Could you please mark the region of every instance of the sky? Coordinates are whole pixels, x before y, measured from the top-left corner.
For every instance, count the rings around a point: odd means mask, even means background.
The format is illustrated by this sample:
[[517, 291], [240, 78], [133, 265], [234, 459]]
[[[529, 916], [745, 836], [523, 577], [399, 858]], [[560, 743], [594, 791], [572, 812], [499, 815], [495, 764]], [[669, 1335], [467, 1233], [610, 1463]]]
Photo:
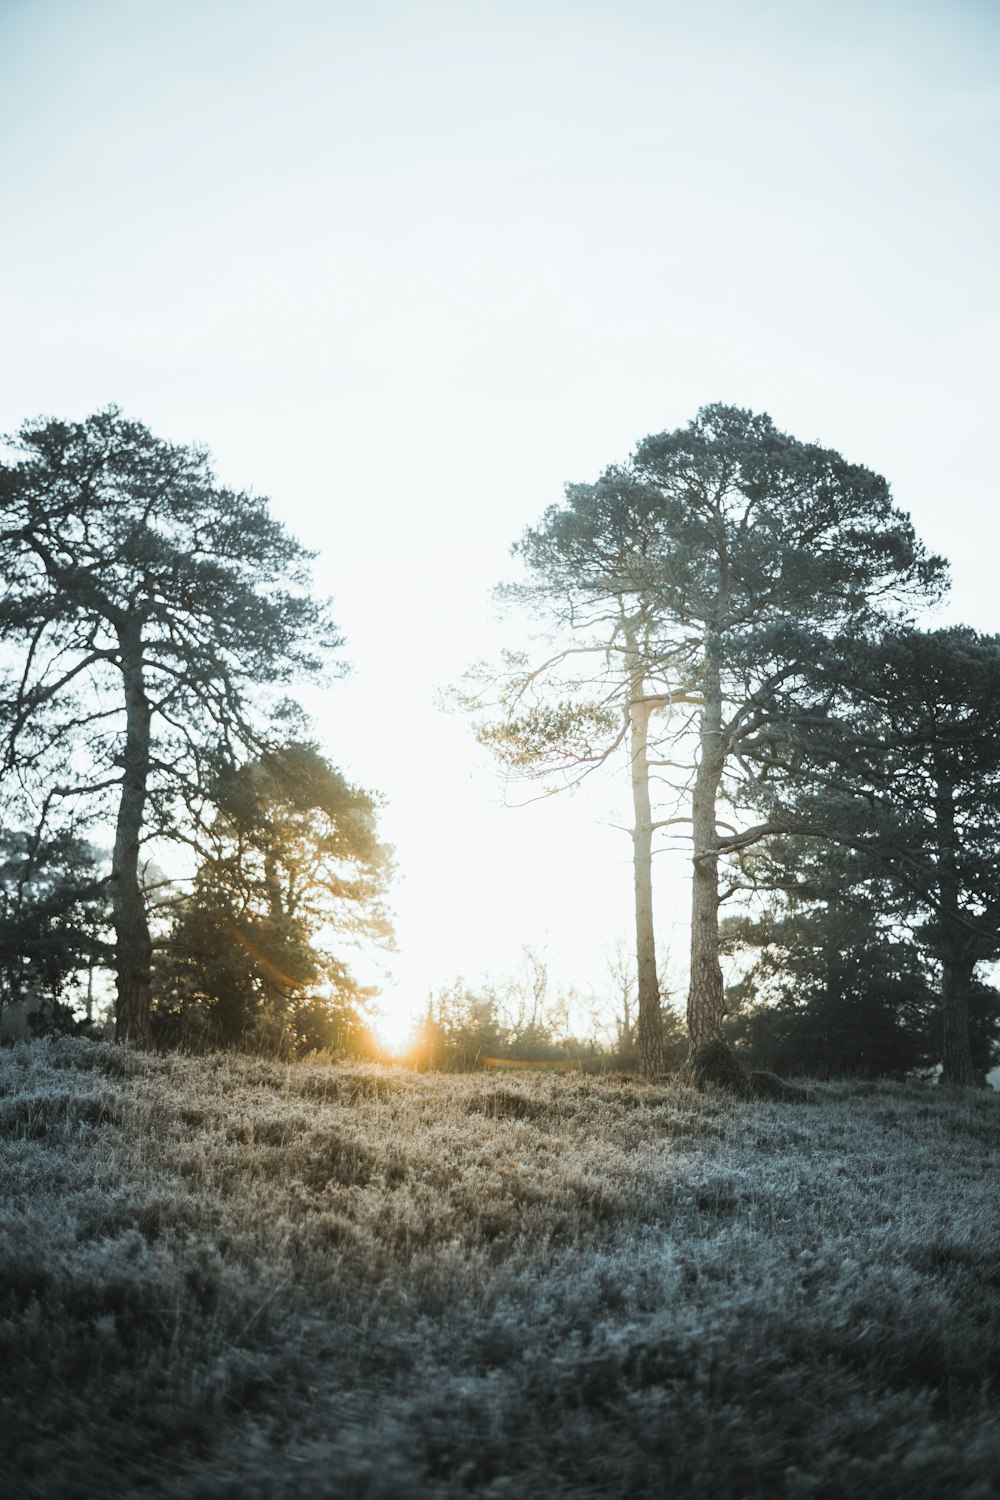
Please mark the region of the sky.
[[[883, 473], [928, 546], [952, 560], [952, 599], [938, 617], [997, 632], [996, 376], [999, 324], [1000, 9], [980, 0], [770, 0], [453, 0], [340, 4], [340, 0], [0, 0], [0, 339], [0, 432], [42, 413], [72, 420], [113, 402], [169, 441], [205, 443], [223, 483], [269, 496], [276, 516], [316, 554], [316, 591], [333, 596], [352, 675], [307, 698], [324, 751], [356, 781], [384, 793], [383, 834], [396, 848], [397, 952], [382, 986], [383, 1031], [395, 1036], [437, 986], [517, 968], [525, 944], [545, 954], [557, 983], [600, 988], [606, 953], [630, 926], [630, 844], [618, 827], [621, 776], [573, 797], [533, 801], [503, 784], [461, 715], [441, 709], [440, 696], [472, 660], [515, 643], [490, 594], [510, 570], [509, 547], [573, 481], [591, 480], [649, 433], [684, 425], [705, 402], [724, 401], [769, 412], [779, 427]], [[682, 985], [686, 933], [683, 853], [659, 860], [656, 919], [673, 983]]]

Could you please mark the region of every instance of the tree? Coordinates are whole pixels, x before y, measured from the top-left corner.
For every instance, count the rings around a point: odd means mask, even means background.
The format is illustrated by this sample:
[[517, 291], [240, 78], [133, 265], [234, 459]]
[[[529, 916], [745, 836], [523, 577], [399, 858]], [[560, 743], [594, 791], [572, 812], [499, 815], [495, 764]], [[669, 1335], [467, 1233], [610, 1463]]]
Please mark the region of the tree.
[[6, 647], [0, 705], [4, 742], [3, 775], [30, 799], [42, 793], [104, 805], [116, 822], [110, 881], [115, 938], [116, 1038], [141, 1045], [148, 1041], [151, 941], [139, 866], [144, 840], [155, 834], [178, 836], [201, 820], [208, 770], [258, 745], [264, 720], [260, 689], [315, 671], [339, 641], [324, 607], [309, 596], [304, 565], [310, 555], [271, 517], [264, 499], [218, 487], [204, 451], [163, 442], [112, 407], [76, 424], [49, 420], [26, 424], [15, 440], [15, 457], [0, 468], [0, 532], [6, 548], [5, 588], [0, 603], [0, 636]]
[[[637, 970], [634, 950], [620, 936], [606, 952], [606, 981], [594, 996], [592, 1009], [594, 1031], [603, 1032], [608, 1041], [606, 1050], [616, 1067], [629, 1071], [643, 1071], [639, 1047], [636, 1007], [638, 996]], [[687, 1050], [687, 1038], [680, 1010], [661, 981], [660, 990], [660, 1053], [663, 1069], [668, 1072], [680, 1068]], [[661, 963], [669, 962], [665, 944], [657, 942], [658, 973], [662, 973]]]
[[[650, 778], [669, 763], [670, 746], [684, 729], [654, 721], [654, 715], [699, 701], [669, 678], [672, 668], [683, 670], [685, 647], [668, 650], [654, 605], [647, 564], [665, 545], [660, 512], [625, 474], [611, 470], [597, 486], [568, 485], [567, 504], [579, 525], [555, 539], [529, 530], [513, 550], [527, 565], [530, 581], [501, 589], [503, 599], [530, 612], [543, 625], [548, 649], [537, 659], [509, 652], [500, 671], [482, 668], [473, 676], [479, 692], [465, 695], [465, 704], [480, 713], [490, 698], [490, 716], [479, 721], [477, 735], [512, 773], [542, 778], [548, 791], [575, 785], [596, 770], [613, 764], [619, 749], [627, 755], [632, 815], [633, 882], [637, 992], [636, 1038], [642, 1074], [652, 1078], [664, 1069], [663, 1022], [655, 940], [652, 866], [654, 835], [671, 820], [654, 819]], [[547, 525], [560, 513], [553, 507], [544, 520]]]
[[391, 928], [382, 898], [392, 870], [390, 851], [377, 837], [377, 798], [348, 782], [311, 743], [292, 742], [224, 772], [212, 793], [216, 810], [191, 895], [180, 904], [156, 969], [158, 1012], [186, 1025], [199, 1024], [216, 1040], [330, 1047], [343, 1046], [362, 1024], [359, 1011], [372, 993], [357, 983], [342, 955], [345, 946], [391, 942]]
[[[924, 554], [905, 515], [894, 508], [885, 480], [833, 452], [779, 433], [768, 416], [720, 405], [703, 408], [687, 427], [644, 439], [628, 466], [610, 469], [593, 485], [571, 484], [561, 505], [552, 506], [515, 548], [533, 576], [535, 593], [558, 600], [566, 630], [603, 627], [605, 659], [616, 653], [614, 670], [601, 680], [601, 706], [623, 703], [633, 726], [631, 764], [640, 784], [636, 821], [637, 927], [649, 867], [648, 831], [684, 820], [692, 835], [692, 922], [688, 1030], [691, 1050], [723, 1038], [725, 1010], [719, 952], [720, 861], [788, 827], [778, 816], [742, 828], [720, 822], [720, 803], [728, 810], [740, 806], [744, 787], [796, 765], [797, 720], [818, 710], [808, 682], [807, 665], [829, 633], [848, 628], [861, 639], [908, 605], [934, 595], [943, 584], [943, 563]], [[676, 713], [688, 715], [674, 732], [691, 753], [657, 756], [660, 764], [681, 762], [679, 792], [687, 807], [660, 821], [643, 806], [644, 733], [654, 712]], [[506, 694], [512, 736], [531, 745], [531, 724], [517, 721], [518, 692], [540, 681], [539, 670], [524, 663], [521, 687]], [[602, 764], [620, 739], [604, 744], [592, 759]], [[654, 989], [640, 962], [640, 999]]]
[[[971, 1087], [980, 1075], [970, 1042], [969, 1006], [977, 988], [976, 968], [1000, 955], [1000, 637], [982, 636], [964, 626], [925, 632], [910, 628], [892, 630], [876, 640], [844, 642], [817, 666], [842, 722], [838, 741], [832, 745], [842, 782], [849, 783], [864, 812], [855, 819], [855, 841], [869, 850], [894, 885], [896, 905], [939, 970], [943, 1081]], [[799, 811], [809, 816], [808, 798]]]

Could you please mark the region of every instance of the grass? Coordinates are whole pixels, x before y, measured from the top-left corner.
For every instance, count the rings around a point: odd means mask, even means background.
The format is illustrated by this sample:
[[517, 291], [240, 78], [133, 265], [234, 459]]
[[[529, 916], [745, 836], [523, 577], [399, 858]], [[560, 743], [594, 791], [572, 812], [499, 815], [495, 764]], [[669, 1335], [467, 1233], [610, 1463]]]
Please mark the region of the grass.
[[63, 1038], [0, 1051], [0, 1490], [21, 1500], [89, 1500], [111, 1488], [117, 1497], [497, 1497], [698, 1496], [700, 1500], [838, 1500], [849, 1493], [875, 1500], [985, 1500], [1000, 1493], [1000, 1196], [997, 1179], [1000, 1098], [908, 1084], [817, 1085], [812, 1104], [742, 1103], [674, 1087], [581, 1076], [433, 1076], [371, 1066], [287, 1066], [230, 1056], [144, 1055]]

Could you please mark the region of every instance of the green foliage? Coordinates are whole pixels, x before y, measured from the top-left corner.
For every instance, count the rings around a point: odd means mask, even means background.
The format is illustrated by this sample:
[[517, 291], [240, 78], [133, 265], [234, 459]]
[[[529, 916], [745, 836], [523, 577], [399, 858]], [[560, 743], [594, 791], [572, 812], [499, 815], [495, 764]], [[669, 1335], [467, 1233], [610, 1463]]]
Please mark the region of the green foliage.
[[[935, 1052], [950, 1082], [969, 1083], [984, 1071], [992, 1044], [984, 966], [1000, 955], [1000, 642], [962, 627], [926, 632], [899, 626], [875, 638], [835, 637], [800, 672], [823, 707], [808, 720], [798, 722], [792, 755], [776, 752], [785, 776], [777, 794], [767, 779], [758, 782], [758, 802], [780, 826], [817, 835], [855, 852], [857, 886], [919, 944], [932, 969], [940, 1000]], [[968, 1011], [973, 1018], [971, 1051]]]
[[788, 823], [842, 834], [841, 842], [875, 858], [903, 892], [930, 908], [940, 903], [942, 878], [947, 874], [958, 877], [956, 895], [967, 903], [970, 917], [981, 914], [982, 957], [988, 957], [997, 931], [997, 820], [1000, 798], [1000, 637], [982, 636], [962, 626], [929, 632], [901, 626], [871, 639], [836, 636], [798, 669], [818, 703], [816, 711], [796, 727], [797, 767], [786, 767], [799, 784], [800, 799], [788, 798]]
[[[880, 963], [879, 956], [859, 970], [851, 967], [852, 954], [801, 994], [785, 990], [772, 1002], [752, 1005], [727, 1023], [727, 1034], [748, 1066], [770, 1069], [784, 1075], [900, 1078], [932, 1068], [940, 1059], [938, 998], [924, 975], [915, 986], [893, 973], [890, 954]], [[974, 1066], [982, 1076], [1000, 1059], [997, 989], [978, 984], [970, 994], [970, 1025]]]
[[852, 688], [864, 729], [881, 731], [879, 753], [865, 762], [863, 788], [889, 806], [896, 824], [885, 828], [879, 852], [900, 886], [923, 911], [925, 941], [939, 956], [951, 945], [974, 964], [1000, 955], [1000, 637], [984, 637], [964, 627], [928, 632], [898, 631], [853, 660]]
[[530, 712], [510, 714], [501, 720], [478, 724], [476, 731], [478, 741], [492, 751], [503, 766], [512, 771], [533, 771], [554, 766], [563, 768], [595, 762], [601, 758], [609, 742], [618, 737], [621, 727], [621, 715], [594, 703], [561, 702], [537, 705]]
[[358, 984], [341, 956], [344, 946], [391, 942], [391, 926], [382, 900], [392, 869], [389, 849], [376, 836], [377, 798], [348, 782], [311, 744], [293, 742], [221, 774], [210, 795], [217, 811], [190, 896], [179, 905], [156, 968], [156, 1027], [161, 1037], [220, 1042], [276, 1051], [348, 1050], [363, 1037], [362, 1010], [373, 992]]

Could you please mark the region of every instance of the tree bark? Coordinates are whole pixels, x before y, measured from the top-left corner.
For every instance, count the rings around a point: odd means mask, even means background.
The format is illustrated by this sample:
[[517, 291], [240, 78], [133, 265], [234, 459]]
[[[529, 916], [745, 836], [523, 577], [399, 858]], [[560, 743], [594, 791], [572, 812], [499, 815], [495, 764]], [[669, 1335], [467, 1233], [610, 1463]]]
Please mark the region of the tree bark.
[[974, 1088], [978, 1083], [972, 1059], [968, 1020], [968, 1001], [975, 961], [969, 955], [969, 938], [961, 926], [958, 865], [959, 838], [954, 801], [954, 789], [948, 768], [941, 757], [935, 755], [934, 766], [935, 788], [934, 811], [939, 853], [938, 870], [938, 894], [940, 905], [941, 949], [942, 1083]]
[[948, 955], [943, 958], [941, 985], [942, 1023], [942, 1083], [966, 1087], [979, 1086], [971, 1054], [968, 1020], [968, 999], [973, 966], [969, 959]]
[[115, 1041], [138, 1046], [148, 1045], [150, 1038], [150, 976], [152, 949], [144, 897], [139, 876], [139, 853], [150, 760], [150, 711], [143, 677], [141, 627], [131, 620], [119, 628], [120, 662], [124, 685], [126, 714], [126, 736], [122, 758], [123, 772], [113, 854], [111, 888], [116, 948], [117, 992]]
[[705, 699], [701, 717], [700, 754], [692, 795], [693, 866], [690, 981], [687, 1012], [690, 1060], [697, 1048], [711, 1041], [723, 1041], [724, 998], [722, 974], [719, 960], [717, 796], [726, 757], [722, 725], [722, 693], [715, 643], [709, 638], [704, 679]]
[[[638, 1015], [637, 1036], [641, 1074], [648, 1079], [663, 1072], [663, 1046], [659, 980], [657, 975], [653, 915], [652, 876], [652, 819], [649, 789], [648, 740], [649, 707], [644, 701], [642, 666], [636, 663], [631, 670], [629, 715], [630, 723], [630, 768], [634, 818], [632, 833], [633, 845], [634, 899], [638, 988]], [[635, 653], [634, 639], [628, 638], [629, 650]]]

